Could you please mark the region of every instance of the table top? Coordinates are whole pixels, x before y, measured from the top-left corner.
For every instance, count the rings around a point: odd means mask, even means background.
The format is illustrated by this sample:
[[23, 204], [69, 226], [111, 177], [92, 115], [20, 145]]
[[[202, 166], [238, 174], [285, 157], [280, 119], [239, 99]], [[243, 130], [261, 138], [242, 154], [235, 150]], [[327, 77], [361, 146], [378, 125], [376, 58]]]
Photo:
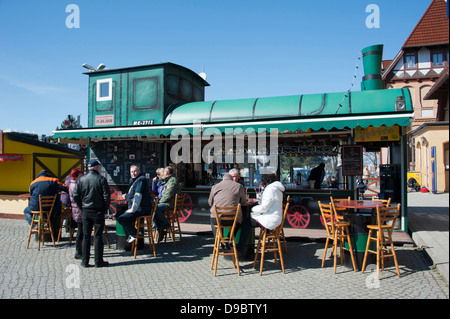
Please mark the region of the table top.
[[258, 199], [254, 198], [249, 198], [247, 202], [246, 203], [246, 204], [240, 206], [252, 206], [258, 204]]
[[365, 200], [361, 201], [357, 200], [345, 200], [337, 202], [335, 204], [337, 207], [355, 209], [373, 209], [377, 207], [378, 206], [383, 206], [383, 202], [379, 201]]

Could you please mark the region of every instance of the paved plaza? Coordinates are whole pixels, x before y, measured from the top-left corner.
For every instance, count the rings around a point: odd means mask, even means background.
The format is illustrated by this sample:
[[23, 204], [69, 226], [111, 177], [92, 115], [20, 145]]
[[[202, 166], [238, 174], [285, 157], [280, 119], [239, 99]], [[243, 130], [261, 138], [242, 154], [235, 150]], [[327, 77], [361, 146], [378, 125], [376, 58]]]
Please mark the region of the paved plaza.
[[324, 246], [323, 242], [288, 241], [287, 253], [284, 253], [286, 273], [282, 274], [279, 264], [276, 268], [272, 258], [265, 262], [263, 276], [259, 276], [259, 271], [252, 268], [252, 262], [241, 261], [241, 277], [232, 266], [232, 262], [221, 257], [216, 278], [210, 268], [214, 240], [210, 234], [184, 234], [182, 244], [164, 243], [157, 244], [157, 258], [150, 254], [147, 242], [135, 260], [131, 253], [116, 249], [114, 228], [110, 230], [111, 248], [105, 247], [105, 259], [111, 263], [107, 268], [82, 268], [74, 257], [74, 243], [70, 245], [66, 234], [55, 247], [47, 243], [39, 252], [35, 241], [30, 242], [30, 248], [26, 250], [26, 240], [29, 228], [24, 220], [0, 219], [0, 298], [90, 299], [130, 298], [223, 299], [256, 299], [261, 298], [278, 299], [315, 298], [352, 298], [449, 299], [449, 288], [445, 281], [433, 266], [432, 262], [422, 249], [409, 244], [396, 247], [401, 275], [400, 279], [396, 274], [394, 264], [389, 261], [379, 280], [374, 271], [356, 272], [338, 264], [337, 274], [333, 273], [332, 259], [328, 258], [323, 269], [321, 263]]

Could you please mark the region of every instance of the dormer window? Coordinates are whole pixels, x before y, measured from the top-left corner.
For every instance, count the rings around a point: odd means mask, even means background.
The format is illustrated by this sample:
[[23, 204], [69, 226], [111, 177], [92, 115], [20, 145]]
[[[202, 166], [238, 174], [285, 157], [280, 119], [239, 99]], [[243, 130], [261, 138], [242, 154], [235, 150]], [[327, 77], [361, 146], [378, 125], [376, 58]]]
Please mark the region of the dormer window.
[[408, 52], [410, 53], [405, 53], [404, 58], [405, 69], [416, 69], [417, 67], [417, 56], [416, 52]]
[[96, 87], [97, 95], [97, 101], [107, 101], [112, 100], [112, 78], [108, 79], [97, 80], [97, 89]]
[[431, 49], [431, 54], [432, 66], [443, 66], [444, 64], [444, 51], [441, 49], [433, 49], [432, 51]]

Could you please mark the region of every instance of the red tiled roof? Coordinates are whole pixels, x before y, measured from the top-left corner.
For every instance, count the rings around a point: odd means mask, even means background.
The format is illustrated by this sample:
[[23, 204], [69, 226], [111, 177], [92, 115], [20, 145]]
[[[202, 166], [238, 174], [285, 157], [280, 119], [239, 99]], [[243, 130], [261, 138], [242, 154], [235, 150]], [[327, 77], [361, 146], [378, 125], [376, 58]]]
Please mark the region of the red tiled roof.
[[382, 71], [386, 70], [387, 67], [391, 64], [393, 60], [383, 60], [382, 63]]
[[446, 9], [447, 3], [443, 0], [433, 0], [416, 26], [402, 47], [422, 46], [425, 45], [449, 43], [449, 20], [446, 15], [447, 7]]

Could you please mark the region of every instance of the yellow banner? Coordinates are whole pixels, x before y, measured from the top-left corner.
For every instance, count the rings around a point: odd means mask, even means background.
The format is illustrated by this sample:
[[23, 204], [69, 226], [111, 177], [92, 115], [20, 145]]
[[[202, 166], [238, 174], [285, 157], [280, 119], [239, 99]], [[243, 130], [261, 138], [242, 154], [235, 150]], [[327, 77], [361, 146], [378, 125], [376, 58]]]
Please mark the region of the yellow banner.
[[387, 127], [383, 125], [383, 126], [379, 127], [355, 128], [355, 142], [364, 142], [385, 141], [396, 141], [400, 139], [400, 133], [399, 126], [396, 125], [391, 127]]

